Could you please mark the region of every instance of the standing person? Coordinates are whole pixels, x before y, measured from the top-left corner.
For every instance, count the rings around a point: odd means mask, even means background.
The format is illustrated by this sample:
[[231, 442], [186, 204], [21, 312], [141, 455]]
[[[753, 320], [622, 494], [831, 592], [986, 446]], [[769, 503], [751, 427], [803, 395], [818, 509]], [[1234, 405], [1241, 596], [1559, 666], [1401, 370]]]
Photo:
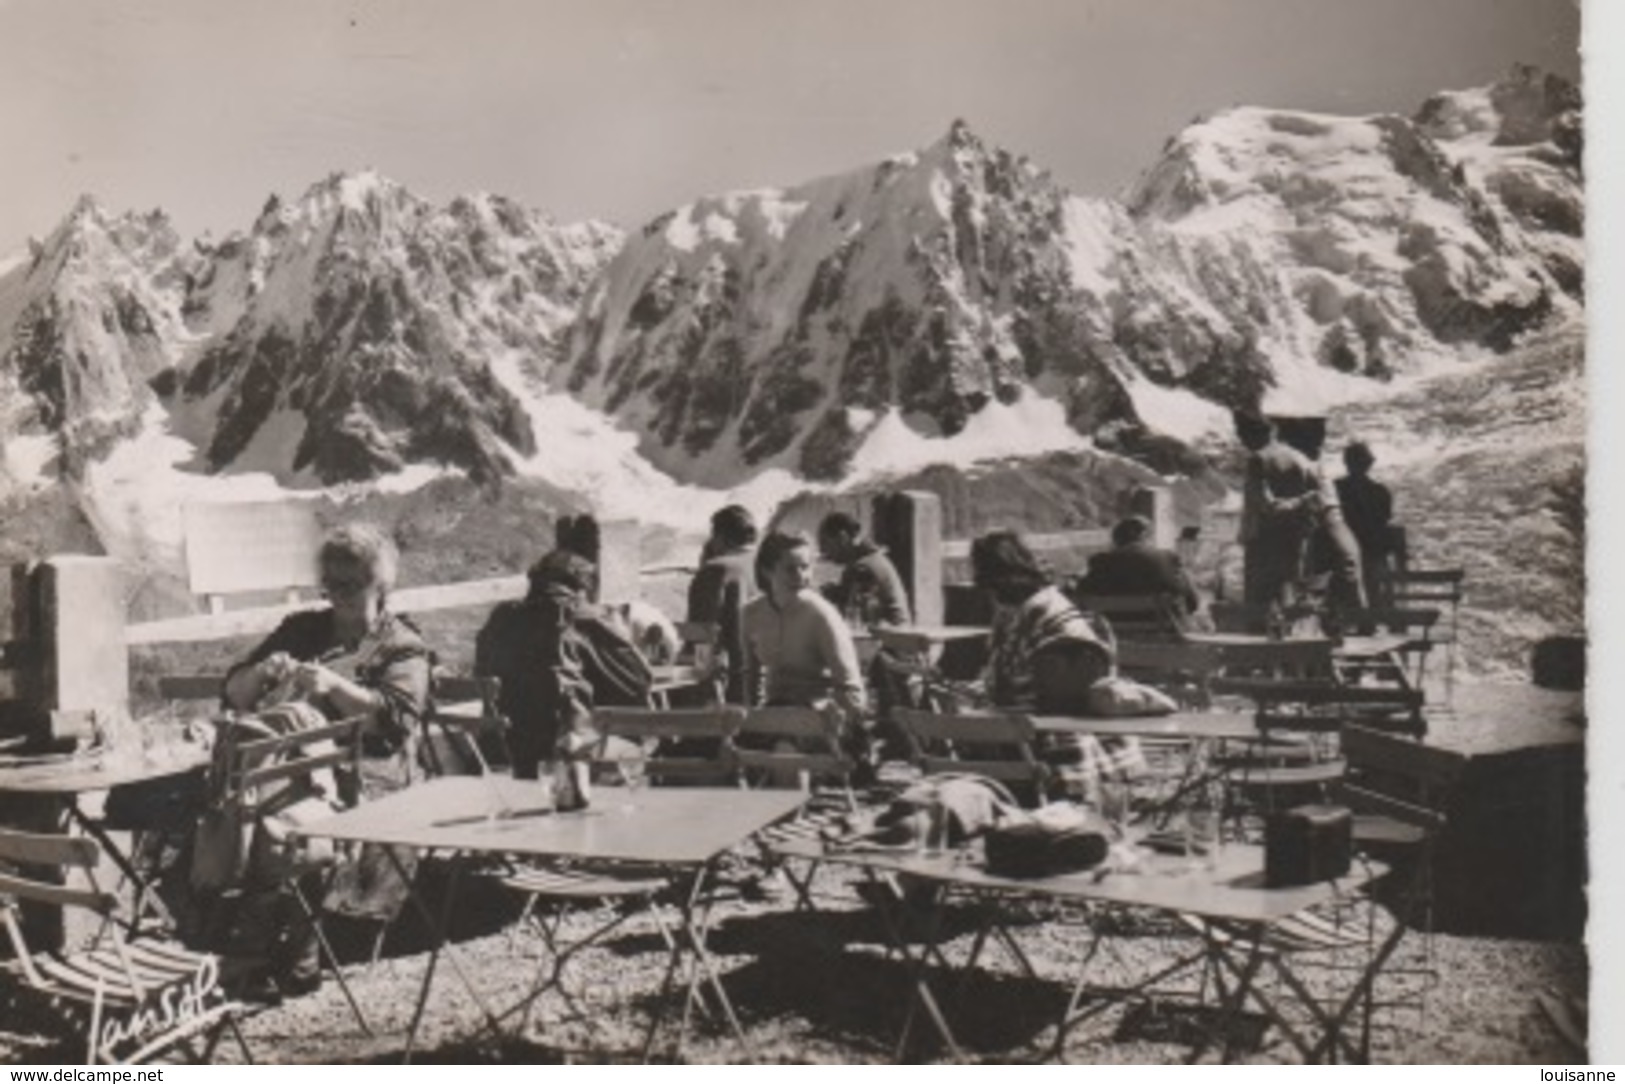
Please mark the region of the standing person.
[[739, 505], [728, 505], [711, 516], [711, 532], [702, 551], [702, 564], [689, 585], [687, 617], [688, 622], [712, 624], [718, 628], [719, 665], [726, 667], [725, 699], [728, 703], [741, 704], [746, 702], [746, 655], [743, 631], [743, 609], [757, 594], [753, 564], [758, 531], [750, 511]]
[[833, 605], [812, 588], [812, 546], [805, 537], [774, 531], [763, 540], [755, 559], [755, 577], [763, 594], [744, 607], [743, 624], [751, 703], [826, 707], [840, 713], [843, 731], [849, 734], [860, 726], [867, 704], [852, 634]]
[[847, 513], [833, 512], [824, 517], [817, 532], [819, 550], [823, 557], [841, 567], [841, 575], [830, 598], [849, 625], [866, 628], [878, 625], [905, 625], [911, 623], [909, 601], [899, 573], [884, 548], [865, 538], [859, 522]]
[[1373, 602], [1382, 597], [1381, 578], [1390, 558], [1393, 499], [1389, 488], [1369, 476], [1376, 459], [1369, 446], [1363, 441], [1353, 441], [1344, 449], [1343, 458], [1347, 473], [1336, 485], [1344, 517], [1359, 546], [1366, 597]]
[[1291, 601], [1288, 596], [1302, 578], [1305, 547], [1319, 512], [1320, 479], [1313, 462], [1300, 452], [1276, 438], [1273, 423], [1260, 415], [1237, 412], [1234, 419], [1236, 435], [1249, 453], [1246, 464], [1240, 537], [1244, 548], [1244, 602], [1258, 613]]
[[1341, 631], [1343, 613], [1367, 608], [1367, 598], [1362, 576], [1360, 547], [1345, 518], [1338, 489], [1321, 460], [1317, 465], [1317, 498], [1312, 507], [1316, 508], [1316, 530], [1312, 538], [1312, 571], [1329, 573], [1329, 604], [1321, 619], [1325, 632], [1335, 636]]
[[[432, 657], [419, 632], [387, 605], [398, 568], [398, 550], [376, 526], [358, 524], [336, 529], [326, 537], [318, 553], [319, 581], [329, 607], [290, 614], [265, 640], [227, 672], [223, 693], [227, 706], [243, 713], [258, 710], [270, 702], [304, 702], [330, 720], [362, 716], [359, 779], [339, 779], [343, 805], [368, 800], [404, 788], [414, 781], [416, 739], [428, 703]], [[251, 869], [239, 927], [269, 939], [269, 972], [253, 994], [274, 1000], [313, 989], [321, 982], [315, 931], [285, 882], [271, 882]], [[341, 865], [322, 906], [349, 915], [385, 920], [394, 916], [409, 890], [381, 848], [368, 845], [354, 862]], [[413, 854], [396, 852], [406, 870], [412, 870]]]

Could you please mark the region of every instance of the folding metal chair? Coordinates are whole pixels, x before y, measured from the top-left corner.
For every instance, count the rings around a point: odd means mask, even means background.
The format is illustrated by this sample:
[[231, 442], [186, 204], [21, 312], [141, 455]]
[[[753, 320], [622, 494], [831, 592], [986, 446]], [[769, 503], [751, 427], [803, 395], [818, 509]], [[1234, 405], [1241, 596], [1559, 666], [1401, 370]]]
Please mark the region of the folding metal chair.
[[[87, 1042], [87, 1063], [145, 1063], [178, 1049], [199, 1064], [211, 1059], [224, 1033], [230, 1031], [247, 1062], [254, 1060], [237, 1022], [244, 1007], [226, 998], [220, 987], [218, 957], [192, 951], [172, 941], [143, 936], [126, 939], [117, 922], [108, 922], [120, 909], [116, 896], [100, 888], [95, 875], [102, 853], [94, 841], [81, 837], [29, 833], [0, 828], [0, 917], [11, 945], [12, 959], [0, 963], [0, 975], [82, 1023]], [[52, 907], [85, 909], [102, 918], [109, 944], [82, 951], [49, 953], [33, 952], [24, 935], [19, 915], [19, 900]], [[71, 886], [68, 878], [84, 878], [89, 887]], [[22, 872], [20, 867], [41, 870], [41, 877]]]
[[796, 892], [798, 908], [812, 909], [811, 884], [819, 863], [810, 859], [799, 872], [775, 846], [814, 838], [837, 817], [857, 809], [859, 802], [851, 784], [857, 763], [841, 748], [841, 736], [833, 722], [822, 712], [811, 707], [773, 706], [745, 709], [728, 744], [738, 769], [740, 787], [797, 787], [808, 794], [808, 801], [792, 817], [757, 834], [754, 840], [771, 862], [780, 864]]
[[[233, 742], [224, 762], [225, 777], [214, 784], [216, 808], [244, 824], [252, 824], [286, 806], [292, 798], [316, 793], [322, 774], [344, 769], [358, 778], [364, 716], [356, 716], [315, 727], [244, 740], [230, 738], [230, 728], [241, 724], [234, 716], [219, 722], [226, 729], [218, 740]], [[332, 972], [361, 1029], [371, 1035], [371, 1028], [350, 989], [337, 956], [323, 926], [318, 908], [308, 899], [299, 884], [299, 877], [321, 870], [331, 878], [342, 858], [336, 855], [313, 859], [301, 843], [294, 841], [287, 886], [307, 922], [312, 924], [322, 958]], [[373, 944], [372, 959], [378, 959], [388, 923], [381, 923]]]
[[[500, 706], [501, 681], [497, 677], [480, 675], [469, 677], [436, 675], [433, 688], [433, 710], [423, 719], [425, 766], [432, 775], [459, 774], [490, 774], [491, 757], [499, 752], [503, 759], [512, 762], [506, 739], [506, 721]], [[449, 716], [441, 709], [447, 704], [479, 704], [479, 717]], [[496, 752], [488, 754], [487, 749], [495, 746]]]
[[593, 713], [594, 725], [604, 740], [598, 756], [609, 759], [610, 738], [638, 745], [646, 774], [651, 782], [678, 782], [694, 784], [732, 784], [738, 772], [729, 740], [742, 722], [744, 710], [730, 705], [698, 708], [600, 708]]
[[1399, 609], [1436, 608], [1442, 611], [1439, 629], [1436, 625], [1431, 642], [1444, 647], [1446, 655], [1445, 688], [1445, 704], [1453, 703], [1454, 674], [1459, 636], [1459, 614], [1464, 595], [1465, 570], [1461, 568], [1426, 568], [1408, 567], [1386, 571], [1383, 578], [1388, 605]]
[[[536, 982], [520, 1003], [506, 1013], [521, 1012], [520, 1033], [529, 1027], [536, 1003], [549, 991], [556, 991], [569, 1014], [591, 1027], [593, 1017], [581, 1007], [582, 993], [567, 982], [566, 971], [573, 957], [601, 941], [639, 913], [649, 913], [669, 951], [674, 938], [657, 896], [673, 886], [667, 876], [631, 867], [548, 864], [517, 869], [502, 878], [502, 884], [527, 896], [518, 923], [533, 930], [545, 947]], [[610, 765], [631, 754], [627, 744], [636, 746], [641, 771], [652, 781], [696, 784], [733, 782], [734, 769], [726, 741], [738, 723], [741, 710], [730, 706], [687, 709], [651, 708], [599, 708], [592, 721], [601, 738], [595, 759]], [[585, 935], [568, 941], [564, 936], [565, 919], [589, 908], [596, 909], [599, 921]], [[691, 743], [686, 750], [672, 744]]]

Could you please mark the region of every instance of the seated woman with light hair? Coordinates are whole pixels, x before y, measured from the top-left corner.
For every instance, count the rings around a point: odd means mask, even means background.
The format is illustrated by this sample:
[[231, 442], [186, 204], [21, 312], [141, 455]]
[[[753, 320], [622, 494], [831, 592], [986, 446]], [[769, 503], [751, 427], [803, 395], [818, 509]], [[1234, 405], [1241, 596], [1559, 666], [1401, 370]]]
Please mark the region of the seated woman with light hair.
[[[318, 552], [319, 583], [329, 606], [292, 613], [260, 644], [229, 670], [224, 686], [225, 705], [245, 714], [295, 700], [310, 705], [329, 721], [362, 717], [359, 778], [338, 778], [340, 804], [350, 805], [401, 789], [416, 779], [416, 740], [429, 698], [432, 655], [418, 631], [387, 604], [398, 569], [398, 550], [390, 538], [373, 525], [357, 524], [337, 528], [328, 534]], [[271, 996], [307, 990], [320, 982], [314, 933], [283, 886], [261, 885], [256, 896], [246, 897], [238, 927], [270, 937]], [[323, 905], [329, 910], [365, 918], [388, 919], [404, 900], [407, 887], [381, 848], [368, 846], [355, 861], [342, 864]], [[411, 870], [411, 853], [397, 853], [406, 869]]]

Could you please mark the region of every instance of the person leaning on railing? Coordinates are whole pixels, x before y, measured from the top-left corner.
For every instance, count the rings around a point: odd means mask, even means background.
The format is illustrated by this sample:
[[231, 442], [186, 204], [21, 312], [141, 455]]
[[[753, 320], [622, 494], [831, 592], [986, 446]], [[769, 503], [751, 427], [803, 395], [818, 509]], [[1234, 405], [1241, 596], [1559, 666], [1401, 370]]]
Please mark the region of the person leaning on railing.
[[[428, 701], [432, 655], [418, 631], [387, 604], [398, 572], [398, 551], [389, 537], [373, 525], [355, 524], [331, 531], [318, 553], [320, 585], [329, 606], [291, 614], [259, 645], [228, 672], [223, 689], [227, 706], [242, 713], [297, 699], [315, 706], [329, 721], [363, 716], [359, 779], [339, 779], [345, 805], [402, 789], [416, 779], [416, 739]], [[283, 885], [246, 900], [237, 926], [246, 931], [276, 932], [269, 950], [271, 994], [301, 993], [318, 985], [320, 976], [314, 932]], [[358, 917], [388, 919], [401, 906], [408, 888], [382, 850], [368, 846], [356, 861], [343, 867], [323, 902], [327, 909]], [[399, 856], [410, 871], [411, 855]]]

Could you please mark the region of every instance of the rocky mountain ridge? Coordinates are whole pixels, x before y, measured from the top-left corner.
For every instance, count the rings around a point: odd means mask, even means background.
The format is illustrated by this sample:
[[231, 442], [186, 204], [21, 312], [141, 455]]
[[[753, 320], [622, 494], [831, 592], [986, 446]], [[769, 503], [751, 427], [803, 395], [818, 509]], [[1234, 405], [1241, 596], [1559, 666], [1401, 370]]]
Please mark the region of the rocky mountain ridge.
[[828, 483], [906, 463], [958, 462], [971, 435], [1060, 452], [1095, 446], [1177, 473], [1193, 441], [1223, 431], [1228, 407], [1317, 412], [1390, 381], [1502, 351], [1528, 332], [1574, 319], [1584, 286], [1578, 92], [1560, 79], [1520, 68], [1494, 87], [1436, 95], [1413, 116], [1337, 117], [1271, 109], [1231, 108], [1186, 127], [1122, 200], [1074, 197], [1036, 164], [989, 145], [962, 121], [925, 150], [796, 187], [708, 196], [627, 234], [596, 222], [564, 227], [498, 196], [463, 197], [436, 208], [376, 174], [332, 175], [289, 204], [273, 197], [248, 232], [183, 246], [163, 214], [111, 216], [86, 200], [22, 263], [0, 274], [0, 476], [52, 460], [70, 478], [125, 435], [154, 425], [194, 447], [191, 471], [266, 472], [290, 486], [367, 482], [422, 463], [489, 481], [540, 455], [590, 458], [602, 452], [601, 426], [537, 432], [536, 395], [570, 396], [636, 437], [640, 453], [676, 479], [723, 489], [774, 471]]
[[1415, 116], [1340, 117], [1236, 107], [1194, 123], [1176, 136], [1122, 201], [1072, 197], [1035, 164], [986, 145], [961, 121], [927, 150], [798, 187], [709, 197], [652, 222], [629, 240], [588, 294], [562, 375], [569, 388], [642, 432], [645, 452], [677, 476], [717, 481], [776, 464], [813, 479], [840, 480], [867, 439], [899, 424], [928, 440], [956, 434], [973, 416], [1034, 397], [1056, 401], [1075, 432], [1110, 448], [1152, 434], [1188, 436], [1222, 426], [1222, 407], [1316, 413], [1392, 378], [1507, 347], [1523, 333], [1574, 317], [1583, 301], [1583, 200], [1577, 146], [1578, 93], [1563, 81], [1519, 68], [1502, 85], [1432, 98]]

